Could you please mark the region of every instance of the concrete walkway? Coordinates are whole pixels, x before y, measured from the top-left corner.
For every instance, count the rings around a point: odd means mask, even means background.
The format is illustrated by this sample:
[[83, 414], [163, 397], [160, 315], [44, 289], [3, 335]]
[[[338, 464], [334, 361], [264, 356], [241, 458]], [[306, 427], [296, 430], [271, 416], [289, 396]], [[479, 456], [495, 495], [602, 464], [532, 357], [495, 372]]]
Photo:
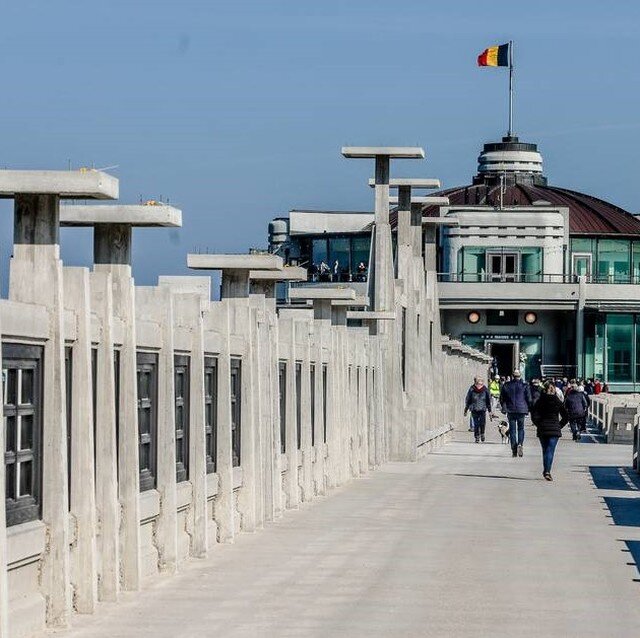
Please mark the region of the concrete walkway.
[[622, 468], [630, 463], [630, 447], [572, 442], [566, 434], [557, 450], [553, 484], [542, 481], [539, 444], [528, 427], [524, 459], [512, 459], [509, 448], [500, 444], [493, 425], [487, 444], [473, 444], [469, 433], [457, 432], [456, 441], [417, 464], [390, 464], [366, 478], [354, 482], [325, 499], [302, 508], [255, 535], [242, 535], [234, 545], [218, 547], [208, 561], [194, 562], [177, 577], [160, 581], [114, 606], [103, 606], [96, 616], [74, 620], [74, 629], [59, 634], [68, 637], [165, 637], [241, 636], [254, 637], [351, 636], [395, 638], [399, 636], [456, 637], [503, 637], [632, 636], [640, 629], [640, 496], [639, 485]]

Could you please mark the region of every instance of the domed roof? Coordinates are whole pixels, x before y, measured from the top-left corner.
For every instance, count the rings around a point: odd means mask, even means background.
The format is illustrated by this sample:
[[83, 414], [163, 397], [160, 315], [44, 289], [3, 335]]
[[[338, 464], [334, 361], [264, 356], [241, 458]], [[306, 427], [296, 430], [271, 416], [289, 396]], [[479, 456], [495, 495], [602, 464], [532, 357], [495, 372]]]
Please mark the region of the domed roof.
[[[567, 189], [545, 185], [522, 184], [517, 182], [503, 187], [502, 201], [504, 207], [519, 206], [530, 206], [535, 202], [548, 202], [552, 205], [569, 208], [569, 231], [571, 235], [597, 235], [640, 236], [640, 219], [620, 207], [593, 196]], [[437, 194], [449, 197], [451, 206], [488, 206], [499, 207], [501, 184], [482, 183], [448, 189]], [[439, 216], [439, 206], [428, 206], [423, 209], [423, 216]]]
[[[520, 142], [516, 136], [502, 138], [502, 142], [484, 144], [483, 150], [478, 159], [478, 172], [471, 185], [453, 188], [442, 191], [436, 194], [449, 197], [451, 206], [486, 206], [499, 207], [501, 198], [503, 207], [530, 206], [537, 202], [569, 208], [569, 231], [571, 235], [601, 235], [635, 237], [640, 236], [640, 218], [615, 205], [593, 196], [567, 189], [548, 185], [542, 173], [542, 158], [535, 144]], [[439, 216], [439, 206], [425, 206], [422, 215]]]

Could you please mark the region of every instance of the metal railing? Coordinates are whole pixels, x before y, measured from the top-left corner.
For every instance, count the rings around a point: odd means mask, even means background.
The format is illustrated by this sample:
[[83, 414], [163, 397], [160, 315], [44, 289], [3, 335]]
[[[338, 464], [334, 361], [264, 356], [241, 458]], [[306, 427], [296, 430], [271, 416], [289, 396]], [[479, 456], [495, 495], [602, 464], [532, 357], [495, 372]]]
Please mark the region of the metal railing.
[[[525, 273], [511, 274], [465, 273], [437, 273], [438, 281], [445, 283], [546, 283], [577, 284], [580, 276], [573, 274], [529, 274]], [[630, 284], [635, 285], [640, 284], [640, 276], [604, 275], [593, 275], [589, 276], [583, 276], [587, 284]]]

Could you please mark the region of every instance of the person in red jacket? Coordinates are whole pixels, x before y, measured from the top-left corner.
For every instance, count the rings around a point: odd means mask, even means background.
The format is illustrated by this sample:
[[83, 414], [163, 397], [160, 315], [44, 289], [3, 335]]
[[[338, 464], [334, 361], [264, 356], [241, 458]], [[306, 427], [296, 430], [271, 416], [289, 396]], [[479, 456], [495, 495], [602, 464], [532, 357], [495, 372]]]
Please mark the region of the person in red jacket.
[[601, 393], [602, 391], [602, 384], [600, 380], [598, 379], [596, 379], [594, 383], [594, 394], [596, 395]]

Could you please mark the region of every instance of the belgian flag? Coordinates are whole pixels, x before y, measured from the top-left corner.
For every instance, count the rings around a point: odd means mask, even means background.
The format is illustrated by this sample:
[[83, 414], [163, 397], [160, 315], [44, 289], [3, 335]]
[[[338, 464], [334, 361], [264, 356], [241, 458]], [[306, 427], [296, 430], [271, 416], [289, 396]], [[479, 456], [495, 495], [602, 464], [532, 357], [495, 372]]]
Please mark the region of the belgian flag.
[[477, 60], [478, 66], [487, 66], [510, 67], [510, 58], [509, 51], [510, 45], [508, 42], [507, 44], [499, 45], [487, 48], [478, 56]]

